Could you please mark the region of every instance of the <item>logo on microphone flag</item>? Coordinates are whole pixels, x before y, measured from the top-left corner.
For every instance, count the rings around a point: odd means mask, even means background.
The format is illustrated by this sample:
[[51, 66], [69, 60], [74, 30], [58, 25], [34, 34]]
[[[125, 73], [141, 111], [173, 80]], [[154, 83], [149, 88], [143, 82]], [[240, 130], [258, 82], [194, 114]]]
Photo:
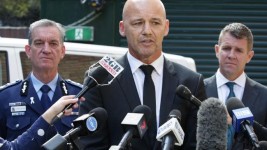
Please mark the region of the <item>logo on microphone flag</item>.
[[108, 56], [104, 56], [101, 60], [100, 59], [98, 63], [110, 73], [114, 78], [120, 74], [124, 69], [124, 68], [111, 57], [107, 55]]

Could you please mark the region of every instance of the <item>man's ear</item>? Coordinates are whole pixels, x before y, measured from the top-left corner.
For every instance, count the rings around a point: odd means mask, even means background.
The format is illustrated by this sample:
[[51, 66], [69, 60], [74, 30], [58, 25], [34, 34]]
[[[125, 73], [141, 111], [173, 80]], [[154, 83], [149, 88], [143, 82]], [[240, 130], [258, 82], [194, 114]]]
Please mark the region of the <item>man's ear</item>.
[[121, 36], [125, 37], [125, 32], [124, 23], [125, 22], [121, 21], [119, 23], [119, 32]]
[[216, 57], [219, 58], [219, 55], [218, 57], [219, 53], [219, 45], [217, 44], [214, 46]]
[[30, 53], [31, 49], [30, 45], [25, 45], [25, 52], [28, 58], [29, 60], [30, 58]]

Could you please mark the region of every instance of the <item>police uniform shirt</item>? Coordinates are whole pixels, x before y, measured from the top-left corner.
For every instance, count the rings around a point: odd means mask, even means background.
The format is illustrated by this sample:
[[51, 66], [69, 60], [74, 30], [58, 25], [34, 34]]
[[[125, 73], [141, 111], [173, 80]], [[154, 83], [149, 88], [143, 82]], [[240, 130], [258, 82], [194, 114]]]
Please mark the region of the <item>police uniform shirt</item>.
[[[45, 111], [41, 104], [40, 99], [33, 85], [33, 80], [30, 74], [25, 80], [21, 80], [10, 84], [10, 83], [1, 88], [0, 91], [0, 136], [1, 137], [9, 141], [12, 141], [28, 129]], [[51, 98], [53, 104], [60, 98], [65, 95], [75, 95], [81, 91], [82, 85], [69, 80], [63, 80], [58, 74], [56, 80], [56, 85], [53, 90], [53, 84], [51, 87], [53, 96]], [[77, 112], [76, 115], [66, 116], [57, 121], [54, 125], [58, 132], [63, 135], [72, 128], [71, 124], [73, 120], [77, 118]], [[73, 110], [78, 112], [78, 109]]]
[[[42, 93], [41, 88], [44, 84], [45, 83], [43, 83], [34, 76], [32, 72], [31, 74], [31, 78], [34, 88], [37, 93], [39, 100], [41, 100]], [[48, 95], [51, 101], [52, 99], [57, 85], [58, 73], [53, 80], [47, 84], [51, 89], [48, 93]]]

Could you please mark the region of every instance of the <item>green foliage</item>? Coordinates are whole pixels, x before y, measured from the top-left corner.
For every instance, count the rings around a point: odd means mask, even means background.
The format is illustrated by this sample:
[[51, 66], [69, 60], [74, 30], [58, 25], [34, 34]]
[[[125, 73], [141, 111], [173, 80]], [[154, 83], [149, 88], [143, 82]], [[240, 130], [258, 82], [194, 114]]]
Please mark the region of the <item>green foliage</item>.
[[39, 9], [40, 7], [40, 0], [0, 0], [1, 1], [0, 10], [1, 15], [15, 17], [22, 18], [20, 17], [25, 17], [31, 12], [28, 12], [34, 9]]

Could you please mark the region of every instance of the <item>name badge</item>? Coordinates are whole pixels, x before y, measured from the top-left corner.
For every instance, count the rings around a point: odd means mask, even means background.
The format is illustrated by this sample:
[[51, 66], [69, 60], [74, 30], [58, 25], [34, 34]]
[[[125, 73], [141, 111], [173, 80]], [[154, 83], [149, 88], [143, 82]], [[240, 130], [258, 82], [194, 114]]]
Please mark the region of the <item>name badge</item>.
[[11, 109], [12, 114], [14, 112], [25, 112], [26, 110], [26, 106], [12, 106]]
[[24, 102], [17, 102], [13, 103], [9, 103], [9, 106], [25, 106], [27, 104]]
[[16, 112], [12, 113], [12, 116], [18, 116], [25, 115], [25, 112]]

